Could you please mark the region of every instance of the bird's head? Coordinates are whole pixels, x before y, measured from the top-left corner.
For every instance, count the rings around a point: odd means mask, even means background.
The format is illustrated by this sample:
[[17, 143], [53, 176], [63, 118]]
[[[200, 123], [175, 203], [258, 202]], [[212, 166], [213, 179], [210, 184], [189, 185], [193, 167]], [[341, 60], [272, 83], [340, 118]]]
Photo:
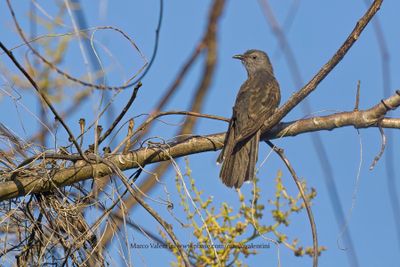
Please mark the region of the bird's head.
[[243, 54], [241, 54], [233, 56], [233, 58], [241, 60], [241, 61], [244, 65], [247, 71], [249, 76], [250, 76], [259, 70], [265, 70], [273, 74], [273, 69], [271, 64], [269, 58], [265, 52], [258, 50], [253, 49], [247, 51]]

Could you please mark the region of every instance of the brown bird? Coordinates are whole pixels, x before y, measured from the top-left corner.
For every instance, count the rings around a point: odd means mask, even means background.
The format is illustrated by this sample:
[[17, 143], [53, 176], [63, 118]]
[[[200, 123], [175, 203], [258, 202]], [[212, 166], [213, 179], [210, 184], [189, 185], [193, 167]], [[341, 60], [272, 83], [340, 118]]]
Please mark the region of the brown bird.
[[223, 183], [229, 187], [240, 188], [244, 181], [253, 180], [255, 173], [255, 167], [258, 156], [258, 149], [262, 126], [265, 121], [274, 113], [280, 102], [280, 92], [279, 85], [274, 76], [272, 66], [266, 53], [259, 50], [249, 50], [242, 55], [235, 55], [233, 58], [241, 60], [247, 71], [248, 79], [244, 82], [239, 91], [233, 109], [233, 113], [228, 128], [223, 148], [217, 160], [218, 163], [223, 163], [220, 173], [220, 177]]

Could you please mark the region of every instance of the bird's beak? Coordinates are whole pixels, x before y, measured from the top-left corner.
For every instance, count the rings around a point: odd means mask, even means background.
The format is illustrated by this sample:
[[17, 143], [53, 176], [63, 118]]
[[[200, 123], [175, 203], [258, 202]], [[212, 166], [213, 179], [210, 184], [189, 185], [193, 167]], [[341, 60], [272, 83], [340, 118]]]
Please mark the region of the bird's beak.
[[244, 56], [240, 54], [236, 55], [234, 55], [233, 58], [236, 59], [243, 60], [244, 58]]

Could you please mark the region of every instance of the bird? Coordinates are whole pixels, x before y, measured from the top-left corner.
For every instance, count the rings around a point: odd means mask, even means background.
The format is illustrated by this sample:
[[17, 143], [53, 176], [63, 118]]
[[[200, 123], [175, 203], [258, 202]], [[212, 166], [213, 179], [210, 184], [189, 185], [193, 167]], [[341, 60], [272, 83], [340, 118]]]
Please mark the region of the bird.
[[255, 167], [258, 157], [258, 150], [261, 131], [263, 124], [276, 110], [280, 103], [281, 96], [279, 84], [275, 78], [272, 65], [267, 54], [261, 50], [252, 49], [240, 54], [232, 57], [241, 61], [247, 72], [247, 79], [241, 86], [236, 98], [225, 139], [223, 148], [216, 162], [222, 165], [219, 176], [224, 184], [229, 187], [240, 188], [245, 181], [253, 181], [255, 174]]

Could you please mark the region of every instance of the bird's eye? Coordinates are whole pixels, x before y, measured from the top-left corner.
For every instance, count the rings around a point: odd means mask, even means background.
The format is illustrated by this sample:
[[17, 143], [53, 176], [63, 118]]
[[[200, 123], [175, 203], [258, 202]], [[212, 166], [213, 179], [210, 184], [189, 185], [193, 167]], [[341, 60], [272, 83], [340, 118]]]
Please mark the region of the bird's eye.
[[253, 54], [252, 59], [257, 59], [257, 57], [258, 56], [254, 55]]

